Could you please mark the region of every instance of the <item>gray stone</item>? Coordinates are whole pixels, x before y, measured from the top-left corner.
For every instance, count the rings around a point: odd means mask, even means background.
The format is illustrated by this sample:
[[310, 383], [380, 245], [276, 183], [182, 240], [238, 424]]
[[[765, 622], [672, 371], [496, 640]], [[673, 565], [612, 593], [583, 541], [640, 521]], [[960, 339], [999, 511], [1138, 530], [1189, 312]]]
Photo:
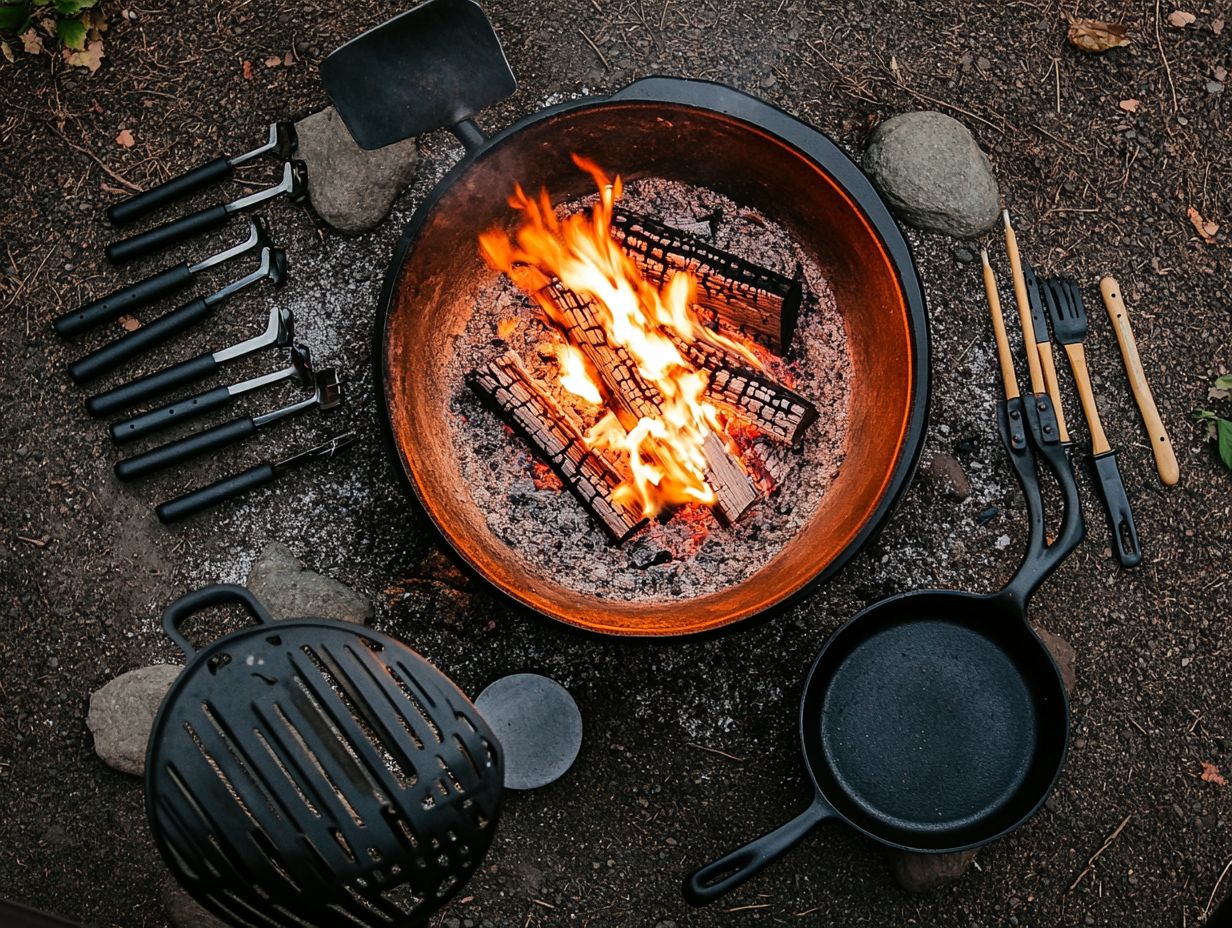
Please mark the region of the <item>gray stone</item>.
[[1060, 671], [1064, 685], [1068, 693], [1072, 693], [1076, 680], [1076, 652], [1067, 640], [1049, 632], [1038, 625], [1032, 625], [1033, 630], [1050, 652]]
[[418, 155], [416, 140], [410, 139], [372, 151], [365, 151], [358, 146], [332, 106], [295, 123], [299, 142], [295, 156], [306, 163], [308, 171], [308, 193], [312, 205], [321, 219], [340, 232], [350, 235], [358, 235], [375, 227], [385, 217], [394, 201], [415, 176]]
[[976, 854], [975, 850], [945, 854], [921, 854], [892, 850], [888, 852], [891, 871], [901, 887], [909, 892], [922, 893], [931, 891], [956, 880], [968, 869]]
[[93, 735], [95, 751], [104, 762], [119, 771], [139, 776], [143, 773], [147, 744], [155, 715], [166, 693], [182, 669], [179, 665], [153, 665], [132, 670], [114, 679], [90, 696], [86, 725]]
[[999, 213], [999, 191], [989, 160], [965, 125], [939, 112], [919, 111], [894, 117], [880, 124], [873, 132], [863, 158], [863, 166], [894, 211], [906, 222], [922, 229], [963, 237], [978, 235], [996, 225]]
[[940, 486], [950, 496], [960, 502], [971, 495], [971, 485], [960, 462], [950, 454], [938, 453], [923, 465], [922, 470], [926, 477]]
[[173, 928], [229, 928], [228, 923], [221, 920], [202, 907], [184, 890], [173, 879], [163, 885], [160, 895], [160, 899], [165, 915]]
[[276, 619], [299, 618], [327, 618], [363, 624], [375, 615], [372, 603], [336, 580], [308, 570], [283, 543], [273, 542], [267, 546], [249, 572], [246, 585]]
[[475, 707], [492, 728], [503, 749], [505, 762], [504, 785], [510, 789], [524, 790], [542, 787], [560, 778], [569, 769], [576, 758], [582, 742], [582, 719], [576, 703], [566, 689], [551, 679], [537, 674], [519, 673], [498, 679], [484, 689], [475, 700]]

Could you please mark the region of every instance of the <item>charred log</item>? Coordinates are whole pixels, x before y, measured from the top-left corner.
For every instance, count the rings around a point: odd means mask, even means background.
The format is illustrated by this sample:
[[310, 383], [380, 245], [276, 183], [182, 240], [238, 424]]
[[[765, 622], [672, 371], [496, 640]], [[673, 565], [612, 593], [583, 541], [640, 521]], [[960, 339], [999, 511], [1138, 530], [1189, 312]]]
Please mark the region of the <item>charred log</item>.
[[614, 540], [620, 544], [647, 522], [637, 506], [615, 502], [613, 495], [622, 479], [608, 461], [586, 447], [580, 431], [526, 369], [515, 352], [508, 353], [467, 375], [467, 383], [538, 452]]
[[799, 273], [791, 278], [756, 265], [716, 248], [700, 238], [616, 206], [611, 221], [611, 236], [637, 263], [646, 278], [661, 285], [675, 271], [688, 270], [697, 280], [696, 302], [701, 308], [714, 314], [719, 321], [761, 342], [776, 353], [785, 354], [793, 337], [803, 298], [803, 286]]

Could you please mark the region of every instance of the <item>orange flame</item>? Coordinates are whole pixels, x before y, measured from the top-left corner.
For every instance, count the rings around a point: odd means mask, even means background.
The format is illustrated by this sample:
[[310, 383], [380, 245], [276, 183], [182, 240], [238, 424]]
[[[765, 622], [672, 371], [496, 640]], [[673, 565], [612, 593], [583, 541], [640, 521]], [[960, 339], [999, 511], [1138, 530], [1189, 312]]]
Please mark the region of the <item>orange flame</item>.
[[[749, 350], [707, 329], [698, 322], [691, 307], [695, 281], [687, 272], [675, 273], [661, 290], [645, 279], [636, 264], [610, 236], [613, 205], [623, 192], [619, 175], [612, 181], [594, 162], [574, 154], [574, 164], [591, 175], [601, 192], [593, 210], [558, 218], [546, 189], [533, 199], [518, 184], [508, 204], [523, 215], [512, 241], [502, 229], [482, 233], [479, 246], [491, 267], [505, 272], [535, 299], [548, 318], [566, 333], [570, 324], [542, 289], [553, 277], [570, 290], [594, 300], [597, 319], [611, 345], [625, 348], [637, 365], [638, 372], [662, 396], [661, 415], [623, 424], [610, 412], [585, 436], [590, 447], [628, 453], [632, 477], [617, 490], [617, 499], [637, 503], [646, 517], [652, 517], [665, 507], [690, 503], [713, 504], [717, 498], [706, 480], [707, 464], [703, 445], [712, 433], [726, 438], [718, 411], [704, 396], [709, 376], [685, 359], [668, 333], [686, 340], [706, 339], [726, 345], [758, 364]], [[558, 352], [562, 387], [592, 403], [602, 401], [598, 388], [590, 376], [581, 351], [567, 344]]]

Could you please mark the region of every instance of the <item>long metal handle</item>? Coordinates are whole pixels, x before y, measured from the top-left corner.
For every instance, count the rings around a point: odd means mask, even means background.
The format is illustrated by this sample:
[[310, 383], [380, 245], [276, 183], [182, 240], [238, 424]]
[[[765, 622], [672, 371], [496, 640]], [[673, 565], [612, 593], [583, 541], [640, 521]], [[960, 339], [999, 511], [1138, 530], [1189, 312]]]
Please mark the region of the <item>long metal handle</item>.
[[276, 477], [274, 467], [268, 463], [264, 463], [156, 506], [156, 516], [164, 523], [175, 522], [269, 483]]
[[212, 354], [203, 354], [88, 398], [85, 405], [89, 414], [97, 418], [107, 416], [169, 392], [178, 387], [205, 378], [218, 369], [219, 365]]
[[110, 426], [109, 433], [114, 441], [119, 444], [127, 443], [145, 435], [223, 407], [232, 402], [233, 398], [231, 391], [226, 385], [170, 403], [164, 406]]
[[215, 451], [236, 443], [255, 433], [257, 427], [252, 417], [243, 417], [225, 422], [200, 432], [192, 434], [126, 459], [117, 462], [114, 469], [118, 478], [123, 481], [133, 480], [165, 468], [187, 461], [211, 451]]
[[173, 337], [185, 329], [207, 317], [212, 312], [211, 305], [203, 298], [198, 298], [190, 303], [183, 305], [146, 325], [117, 339], [72, 363], [69, 369], [70, 375], [76, 384], [82, 384], [94, 379], [128, 360]]
[[218, 204], [130, 237], [108, 245], [105, 251], [107, 258], [114, 263], [120, 264], [157, 251], [188, 238], [219, 227], [226, 222], [229, 212], [227, 204]]
[[219, 157], [181, 175], [111, 206], [106, 213], [113, 225], [123, 225], [166, 205], [229, 177], [233, 171], [233, 164], [226, 156]]

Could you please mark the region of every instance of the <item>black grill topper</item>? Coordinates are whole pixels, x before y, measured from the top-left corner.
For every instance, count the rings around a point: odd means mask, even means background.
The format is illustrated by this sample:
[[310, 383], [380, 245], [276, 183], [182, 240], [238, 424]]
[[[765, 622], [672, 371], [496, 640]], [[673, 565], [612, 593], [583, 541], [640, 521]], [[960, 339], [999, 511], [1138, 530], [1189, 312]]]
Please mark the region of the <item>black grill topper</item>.
[[[504, 767], [496, 738], [465, 695], [433, 666], [397, 640], [364, 628], [330, 620], [304, 619], [273, 622], [264, 607], [242, 586], [219, 585], [190, 593], [168, 607], [163, 617], [165, 632], [191, 659], [159, 708], [148, 748], [145, 779], [147, 811], [154, 839], [175, 876], [194, 898], [213, 913], [239, 926], [401, 926], [419, 924], [452, 897], [478, 865], [491, 842], [500, 806]], [[179, 623], [202, 608], [231, 603], [242, 604], [258, 624], [225, 636], [198, 653], [183, 637]]]

